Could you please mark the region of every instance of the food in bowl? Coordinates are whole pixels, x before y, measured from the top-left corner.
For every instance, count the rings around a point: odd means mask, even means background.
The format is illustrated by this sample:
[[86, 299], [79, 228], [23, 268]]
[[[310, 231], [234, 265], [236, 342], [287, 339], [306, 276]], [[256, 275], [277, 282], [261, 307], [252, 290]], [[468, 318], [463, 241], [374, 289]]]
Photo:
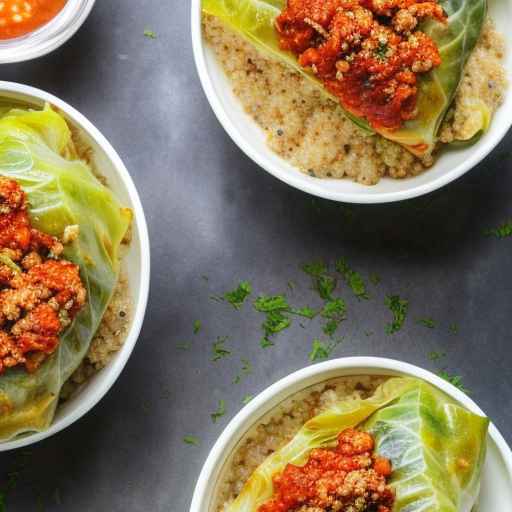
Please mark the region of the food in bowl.
[[331, 379], [294, 395], [269, 413], [243, 437], [221, 474], [214, 510], [220, 512], [325, 512], [369, 512], [441, 510], [460, 512], [470, 512], [478, 501], [481, 472], [485, 460], [488, 419], [471, 412], [427, 382], [412, 377], [392, 377], [363, 375]]
[[112, 353], [120, 348], [128, 320], [130, 298], [126, 280], [120, 279], [122, 248], [128, 244], [132, 214], [131, 209], [123, 208], [101, 177], [88, 161], [88, 149], [75, 137], [63, 116], [47, 105], [43, 110], [3, 107], [0, 111], [0, 441], [6, 441], [22, 434], [44, 431], [50, 426], [61, 398], [67, 397], [80, 382], [107, 363]]
[[67, 0], [0, 0], [0, 40], [10, 39], [23, 36], [41, 27], [56, 17], [66, 4]]
[[432, 165], [443, 149], [476, 143], [489, 127], [493, 115], [502, 103], [507, 86], [506, 75], [502, 63], [505, 42], [486, 15], [487, 2], [483, 0], [424, 2], [372, 2], [365, 0], [260, 0], [203, 0], [203, 33], [232, 83], [234, 92], [246, 110], [265, 132], [270, 148], [303, 172], [318, 178], [349, 178], [366, 185], [376, 184], [382, 176], [402, 178], [419, 174]]

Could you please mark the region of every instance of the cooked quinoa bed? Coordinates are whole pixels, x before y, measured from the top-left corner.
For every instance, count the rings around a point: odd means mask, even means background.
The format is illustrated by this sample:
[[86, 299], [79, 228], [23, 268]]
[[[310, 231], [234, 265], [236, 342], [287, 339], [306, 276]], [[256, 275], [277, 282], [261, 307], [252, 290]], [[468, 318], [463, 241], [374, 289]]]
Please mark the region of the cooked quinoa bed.
[[[305, 79], [285, 66], [262, 55], [242, 38], [213, 17], [203, 16], [203, 30], [206, 40], [221, 63], [232, 84], [234, 92], [247, 112], [265, 132], [269, 148], [306, 174], [321, 178], [350, 178], [364, 185], [375, 185], [383, 175], [398, 179], [418, 175], [434, 163], [436, 154], [419, 159], [400, 146], [379, 136], [367, 136], [345, 117], [340, 107]], [[476, 101], [483, 101], [493, 114], [502, 102], [507, 85], [506, 74], [501, 62], [504, 54], [504, 37], [495, 30], [492, 21], [487, 20], [479, 42], [469, 60], [453, 106], [446, 118], [440, 137], [442, 143], [449, 143], [455, 140], [467, 140], [474, 133], [473, 127], [477, 120], [474, 106]]]
[[232, 501], [236, 498], [245, 483], [257, 467], [271, 454], [289, 442], [303, 425], [310, 419], [340, 400], [370, 397], [377, 387], [387, 380], [387, 377], [377, 376], [351, 376], [332, 379], [316, 385], [294, 395], [282, 403], [261, 419], [243, 438], [227, 462], [217, 486], [216, 498], [213, 510], [217, 512], [224, 512]]

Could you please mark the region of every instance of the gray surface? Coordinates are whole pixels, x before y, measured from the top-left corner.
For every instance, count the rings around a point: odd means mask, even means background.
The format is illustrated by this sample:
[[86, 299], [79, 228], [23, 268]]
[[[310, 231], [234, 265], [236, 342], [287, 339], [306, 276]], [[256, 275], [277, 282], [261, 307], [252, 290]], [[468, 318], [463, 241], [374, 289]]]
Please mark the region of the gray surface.
[[[149, 222], [153, 261], [152, 292], [143, 334], [122, 376], [104, 400], [83, 419], [59, 435], [27, 450], [0, 455], [0, 481], [5, 483], [8, 473], [23, 465], [15, 490], [9, 495], [7, 511], [186, 511], [199, 470], [212, 444], [247, 393], [254, 393], [306, 363], [312, 337], [321, 333], [317, 323], [305, 330], [296, 325], [279, 337], [274, 348], [264, 351], [258, 347], [261, 318], [247, 305], [241, 313], [208, 299], [210, 293], [224, 293], [240, 279], [251, 279], [256, 292], [283, 292], [289, 279], [298, 283], [291, 300], [298, 304], [315, 304], [308, 281], [298, 267], [308, 259], [346, 257], [361, 273], [378, 272], [383, 279], [372, 300], [358, 304], [344, 288], [342, 293], [349, 303], [349, 319], [341, 329], [347, 340], [337, 348], [336, 355], [377, 355], [398, 358], [432, 369], [439, 368], [426, 357], [431, 350], [445, 350], [448, 354], [441, 364], [462, 375], [475, 400], [487, 411], [508, 440], [512, 441], [512, 361], [510, 304], [512, 300], [511, 240], [498, 241], [484, 237], [482, 231], [512, 216], [509, 192], [512, 188], [510, 136], [476, 171], [437, 194], [401, 205], [349, 208], [311, 198], [282, 184], [253, 164], [236, 148], [216, 121], [201, 91], [193, 63], [189, 39], [188, 3], [164, 0], [103, 0], [98, 3], [87, 23], [73, 40], [54, 54], [36, 62], [1, 68], [1, 78], [41, 87], [71, 103], [95, 123], [119, 151], [138, 186]], [[406, 328], [395, 337], [384, 336], [384, 325], [390, 317], [382, 303], [386, 293], [398, 293], [410, 300], [411, 310]], [[215, 364], [210, 361], [211, 341], [227, 333], [235, 356]], [[242, 384], [232, 385], [241, 357], [249, 357], [255, 370]], [[215, 426], [209, 418], [219, 399], [226, 399], [228, 414]], [[440, 326], [431, 331], [414, 323], [414, 318], [432, 316]], [[186, 446], [181, 439], [188, 433], [201, 437], [201, 447]], [[175, 349], [176, 342], [191, 340], [194, 348], [186, 353]], [[158, 40], [148, 40], [141, 35], [147, 26], [158, 32]], [[193, 320], [200, 319], [205, 327], [199, 335], [192, 336]], [[458, 336], [450, 335], [446, 327], [454, 321], [461, 325]]]

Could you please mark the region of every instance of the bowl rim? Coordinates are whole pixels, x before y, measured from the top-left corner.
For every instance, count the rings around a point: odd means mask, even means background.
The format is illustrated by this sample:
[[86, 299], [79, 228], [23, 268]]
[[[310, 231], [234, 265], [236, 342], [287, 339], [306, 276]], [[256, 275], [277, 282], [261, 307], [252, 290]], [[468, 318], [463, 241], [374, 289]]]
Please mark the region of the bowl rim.
[[[215, 90], [206, 62], [204, 40], [201, 27], [201, 0], [191, 0], [191, 32], [193, 52], [196, 67], [203, 90], [218, 120], [224, 129], [239, 148], [252, 160], [270, 174], [287, 184], [302, 191], [321, 198], [347, 203], [358, 204], [379, 204], [403, 201], [428, 194], [447, 185], [461, 177], [475, 167], [489, 155], [503, 139], [512, 125], [512, 116], [505, 122], [496, 128], [492, 138], [487, 138], [477, 143], [478, 147], [470, 157], [450, 171], [426, 183], [420, 184], [410, 189], [398, 191], [377, 193], [361, 192], [350, 192], [327, 190], [314, 181], [305, 181], [303, 176], [298, 169], [296, 174], [283, 171], [264, 154], [256, 150], [252, 145], [242, 134], [235, 123], [231, 120]], [[507, 93], [512, 94], [510, 88]]]
[[[216, 483], [213, 479], [216, 469], [224, 464], [231, 451], [235, 440], [237, 444], [245, 433], [264, 415], [270, 412], [275, 405], [269, 406], [279, 396], [279, 402], [312, 385], [301, 386], [301, 384], [314, 379], [318, 384], [323, 380], [315, 379], [321, 375], [339, 371], [339, 376], [350, 375], [357, 375], [359, 371], [370, 371], [374, 374], [414, 376], [432, 384], [472, 412], [485, 416], [485, 414], [475, 402], [460, 390], [434, 373], [415, 365], [398, 360], [378, 357], [359, 356], [334, 359], [300, 369], [279, 380], [262, 391], [237, 413], [224, 429], [212, 448], [201, 470], [193, 495], [189, 512], [205, 512], [204, 504], [211, 504], [212, 492]], [[489, 436], [496, 445], [504, 461], [509, 474], [510, 481], [512, 481], [512, 451], [495, 425], [491, 422], [489, 426]]]
[[126, 364], [132, 352], [140, 334], [148, 302], [150, 279], [150, 245], [147, 224], [141, 201], [133, 181], [126, 167], [117, 152], [99, 130], [83, 115], [67, 103], [51, 94], [36, 88], [12, 82], [0, 81], [0, 97], [5, 93], [14, 93], [31, 97], [38, 101], [45, 101], [59, 108], [70, 119], [72, 123], [84, 130], [104, 151], [126, 188], [134, 215], [139, 241], [141, 257], [140, 280], [140, 290], [139, 295], [134, 302], [134, 312], [131, 326], [124, 343], [111, 362], [110, 366], [102, 370], [108, 372], [107, 377], [95, 394], [86, 401], [78, 405], [75, 410], [58, 421], [51, 424], [47, 430], [30, 434], [0, 444], [0, 452], [7, 451], [36, 443], [56, 434], [78, 420], [93, 408], [106, 394], [118, 378]]
[[[20, 37], [1, 41], [5, 48], [0, 48], [0, 64], [10, 64], [29, 61], [46, 55], [57, 49], [68, 41], [79, 29], [88, 17], [97, 0], [77, 0], [73, 10], [79, 15], [73, 17], [68, 25], [62, 27], [57, 32], [49, 34], [49, 38], [44, 38], [45, 32], [49, 33], [56, 28], [56, 24], [67, 7], [65, 4], [62, 10], [50, 21], [32, 32]], [[14, 51], [14, 45], [22, 45], [22, 48]], [[38, 39], [33, 45], [30, 44], [32, 39]]]

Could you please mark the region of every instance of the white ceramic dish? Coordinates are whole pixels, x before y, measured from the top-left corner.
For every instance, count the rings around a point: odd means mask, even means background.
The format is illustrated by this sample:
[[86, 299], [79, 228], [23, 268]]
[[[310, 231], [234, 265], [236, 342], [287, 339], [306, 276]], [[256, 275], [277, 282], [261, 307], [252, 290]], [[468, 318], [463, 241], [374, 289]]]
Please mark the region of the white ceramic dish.
[[[489, 132], [474, 146], [464, 149], [453, 149], [441, 156], [433, 167], [419, 176], [403, 180], [383, 179], [376, 186], [370, 187], [355, 183], [348, 179], [338, 180], [318, 179], [303, 174], [269, 149], [266, 144], [264, 133], [244, 111], [239, 102], [232, 92], [231, 86], [220, 65], [213, 54], [205, 44], [201, 29], [201, 0], [192, 0], [192, 37], [195, 60], [202, 85], [208, 99], [217, 117], [224, 128], [241, 150], [264, 169], [279, 179], [296, 188], [317, 196], [338, 201], [354, 203], [383, 203], [403, 200], [423, 195], [442, 187], [458, 178], [474, 167], [488, 155], [504, 137], [512, 124], [512, 92], [509, 90], [504, 103], [494, 117]], [[506, 36], [507, 48], [504, 64], [507, 70], [510, 83], [512, 84], [512, 33], [509, 27], [509, 21], [512, 17], [512, 1], [489, 0], [489, 11], [498, 28]]]
[[109, 186], [124, 206], [131, 207], [134, 214], [133, 236], [129, 251], [123, 260], [123, 266], [128, 276], [133, 306], [133, 317], [125, 343], [115, 355], [109, 365], [92, 377], [75, 396], [58, 409], [51, 427], [44, 432], [31, 434], [0, 444], [0, 452], [32, 444], [48, 437], [71, 425], [91, 409], [108, 391], [120, 374], [131, 354], [140, 332], [145, 313], [148, 298], [150, 273], [150, 251], [147, 227], [143, 209], [139, 197], [129, 173], [115, 150], [100, 132], [82, 115], [66, 103], [47, 93], [37, 89], [18, 84], [0, 81], [0, 100], [6, 100], [24, 104], [31, 107], [40, 108], [47, 102], [59, 109], [71, 125], [78, 130], [80, 136], [92, 149], [92, 159], [96, 167], [108, 181]]
[[[264, 415], [268, 413], [279, 404], [296, 393], [314, 385], [336, 377], [351, 375], [403, 375], [416, 377], [425, 380], [443, 391], [471, 411], [483, 415], [482, 410], [466, 395], [444, 380], [428, 371], [403, 362], [387, 359], [371, 357], [355, 357], [334, 360], [308, 367], [294, 373], [272, 385], [256, 397], [232, 419], [212, 449], [202, 469], [192, 500], [190, 512], [215, 512], [214, 507], [216, 488], [225, 465], [233, 451], [246, 433], [258, 423]], [[509, 510], [512, 499], [512, 452], [495, 426], [491, 424], [489, 429], [487, 458], [483, 472], [479, 512], [492, 512]]]
[[95, 0], [67, 0], [66, 4], [60, 13], [48, 23], [36, 30], [24, 36], [8, 40], [4, 40], [0, 41], [0, 64], [11, 63], [25, 61], [45, 55], [59, 47], [72, 37], [85, 21], [94, 5]]

